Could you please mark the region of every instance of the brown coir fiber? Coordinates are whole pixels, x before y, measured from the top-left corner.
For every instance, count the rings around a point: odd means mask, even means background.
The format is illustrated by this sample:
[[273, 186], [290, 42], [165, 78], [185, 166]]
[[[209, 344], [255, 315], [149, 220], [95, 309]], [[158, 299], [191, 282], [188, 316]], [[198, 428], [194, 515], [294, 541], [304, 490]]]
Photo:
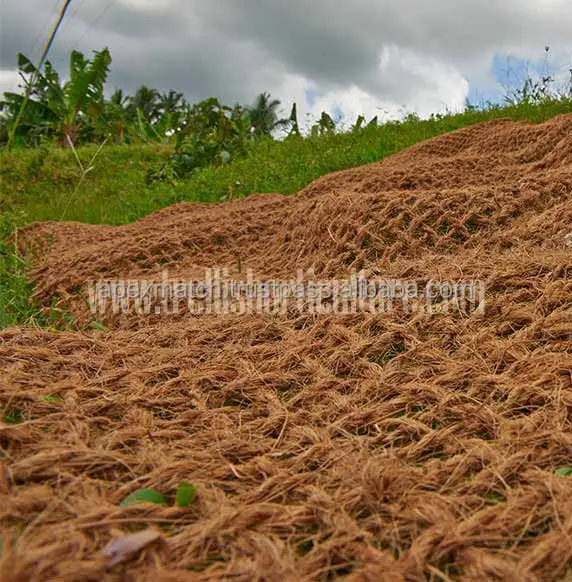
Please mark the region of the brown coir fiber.
[[[123, 228], [47, 223], [24, 230], [22, 240], [37, 251], [35, 278], [38, 300], [70, 309], [84, 333], [13, 329], [0, 333], [1, 405], [10, 412], [20, 409], [24, 422], [0, 424], [0, 515], [2, 530], [1, 580], [280, 581], [284, 580], [540, 582], [572, 579], [572, 479], [555, 471], [572, 464], [572, 250], [563, 240], [572, 229], [572, 116], [562, 116], [540, 126], [496, 121], [430, 140], [382, 162], [321, 178], [296, 196], [261, 195], [220, 205], [178, 204]], [[237, 277], [237, 257], [260, 276], [290, 279], [296, 269], [313, 267], [319, 278], [346, 277], [353, 268], [395, 278], [486, 281], [485, 312], [313, 314], [291, 311], [283, 315], [165, 316], [108, 315], [108, 331], [88, 330], [91, 315], [82, 297], [87, 279], [159, 277], [164, 268], [175, 278], [200, 278], [203, 267], [227, 267]], [[100, 551], [112, 540], [152, 526], [165, 538], [109, 569]], [[130, 493], [146, 486], [166, 494], [170, 505], [118, 505]], [[171, 503], [182, 480], [198, 485], [197, 501], [185, 509]]]

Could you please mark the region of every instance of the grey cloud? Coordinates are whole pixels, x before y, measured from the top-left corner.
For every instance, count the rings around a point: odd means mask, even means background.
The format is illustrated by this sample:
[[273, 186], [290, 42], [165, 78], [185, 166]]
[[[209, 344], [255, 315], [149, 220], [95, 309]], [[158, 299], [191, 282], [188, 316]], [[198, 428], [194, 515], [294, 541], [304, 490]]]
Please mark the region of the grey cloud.
[[[560, 56], [572, 53], [572, 13], [566, 0], [328, 0], [168, 0], [116, 0], [90, 31], [90, 27], [108, 4], [102, 0], [78, 0], [70, 10], [71, 17], [54, 46], [50, 60], [64, 71], [69, 52], [80, 40], [78, 48], [85, 51], [110, 46], [113, 58], [111, 84], [133, 92], [142, 83], [163, 89], [173, 88], [184, 91], [190, 100], [215, 95], [228, 102], [250, 101], [258, 91], [288, 88], [293, 78], [304, 79], [320, 94], [335, 94], [357, 87], [380, 102], [404, 105], [415, 102], [416, 96], [432, 92], [446, 99], [448, 88], [460, 78], [484, 80], [494, 54], [511, 53], [529, 58], [541, 58], [544, 44], [551, 45]], [[17, 51], [27, 53], [38, 31], [45, 27], [53, 4], [47, 0], [5, 1], [2, 7], [2, 42], [0, 68], [14, 68]], [[384, 53], [388, 58], [380, 70], [380, 57]], [[292, 95], [278, 94], [285, 101]]]

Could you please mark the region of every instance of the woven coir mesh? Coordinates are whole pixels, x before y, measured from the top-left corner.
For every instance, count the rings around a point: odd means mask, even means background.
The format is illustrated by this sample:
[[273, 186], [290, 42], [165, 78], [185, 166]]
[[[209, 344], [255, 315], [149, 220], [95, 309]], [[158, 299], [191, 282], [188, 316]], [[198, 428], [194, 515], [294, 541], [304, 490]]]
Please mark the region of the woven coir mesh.
[[[572, 479], [563, 468], [572, 466], [572, 250], [564, 241], [572, 228], [572, 115], [534, 126], [498, 120], [432, 139], [379, 163], [322, 177], [296, 196], [260, 195], [220, 205], [177, 204], [124, 227], [45, 223], [26, 228], [20, 240], [35, 253], [36, 300], [69, 310], [82, 331], [9, 329], [0, 333], [0, 403], [8, 416], [0, 426], [0, 513], [3, 549], [0, 559], [1, 580], [292, 581], [298, 580], [524, 582], [564, 581], [572, 578]], [[466, 311], [321, 314], [292, 310], [285, 313], [214, 316], [111, 314], [99, 320], [106, 330], [89, 328], [93, 317], [85, 303], [85, 284], [89, 279], [159, 279], [166, 268], [170, 277], [200, 279], [202, 269], [227, 266], [232, 276], [242, 277], [248, 267], [262, 277], [290, 279], [297, 269], [313, 268], [319, 278], [347, 277], [351, 271], [412, 280], [484, 281], [485, 310]], [[109, 543], [150, 527], [162, 537], [112, 566], [101, 550]], [[153, 488], [167, 497], [167, 505], [119, 503], [137, 488]], [[197, 485], [196, 501], [184, 508], [174, 504], [176, 489], [183, 480]]]

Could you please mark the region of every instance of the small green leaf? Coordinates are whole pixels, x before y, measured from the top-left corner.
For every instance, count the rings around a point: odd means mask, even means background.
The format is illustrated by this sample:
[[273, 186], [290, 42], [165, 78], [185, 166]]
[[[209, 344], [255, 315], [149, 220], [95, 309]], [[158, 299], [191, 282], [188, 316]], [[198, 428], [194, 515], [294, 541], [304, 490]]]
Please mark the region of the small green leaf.
[[103, 331], [107, 331], [108, 328], [100, 322], [98, 321], [94, 321], [92, 322], [91, 323], [91, 327], [95, 329]]
[[485, 503], [489, 505], [495, 505], [506, 500], [505, 499], [500, 493], [493, 491], [491, 491], [485, 495]]
[[185, 507], [191, 504], [194, 500], [196, 496], [197, 490], [196, 486], [190, 483], [186, 482], [181, 482], [178, 488], [176, 495], [176, 505], [179, 507]]
[[57, 396], [45, 395], [47, 396], [42, 396], [42, 400], [46, 401], [47, 402], [58, 403], [63, 401], [61, 397]]
[[5, 413], [3, 419], [4, 422], [12, 424], [16, 424], [24, 422], [24, 418], [21, 410], [15, 407], [11, 413]]
[[143, 488], [137, 490], [132, 493], [121, 502], [119, 506], [126, 507], [133, 504], [148, 502], [146, 503], [152, 503], [160, 505], [166, 505], [168, 500], [159, 492], [153, 489], [147, 489]]
[[572, 467], [567, 466], [559, 468], [555, 472], [555, 474], [559, 476], [566, 477], [572, 476]]

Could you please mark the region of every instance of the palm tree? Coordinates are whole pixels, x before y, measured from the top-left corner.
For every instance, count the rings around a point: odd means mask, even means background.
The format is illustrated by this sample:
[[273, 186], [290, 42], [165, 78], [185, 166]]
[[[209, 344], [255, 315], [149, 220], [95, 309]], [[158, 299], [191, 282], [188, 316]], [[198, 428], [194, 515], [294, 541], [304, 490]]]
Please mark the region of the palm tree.
[[272, 99], [269, 93], [264, 92], [258, 95], [254, 103], [251, 107], [246, 108], [246, 114], [250, 122], [252, 130], [252, 134], [257, 137], [267, 136], [271, 136], [275, 130], [283, 127], [289, 124], [289, 119], [279, 119], [277, 111], [281, 103], [279, 99]]
[[142, 84], [137, 90], [135, 94], [129, 98], [128, 113], [130, 119], [135, 120], [139, 117], [137, 112], [139, 109], [141, 115], [150, 123], [157, 121], [161, 114], [160, 99], [159, 92]]
[[159, 99], [159, 106], [163, 112], [171, 113], [180, 113], [185, 109], [187, 104], [185, 99], [183, 93], [170, 89], [167, 93], [160, 94]]

